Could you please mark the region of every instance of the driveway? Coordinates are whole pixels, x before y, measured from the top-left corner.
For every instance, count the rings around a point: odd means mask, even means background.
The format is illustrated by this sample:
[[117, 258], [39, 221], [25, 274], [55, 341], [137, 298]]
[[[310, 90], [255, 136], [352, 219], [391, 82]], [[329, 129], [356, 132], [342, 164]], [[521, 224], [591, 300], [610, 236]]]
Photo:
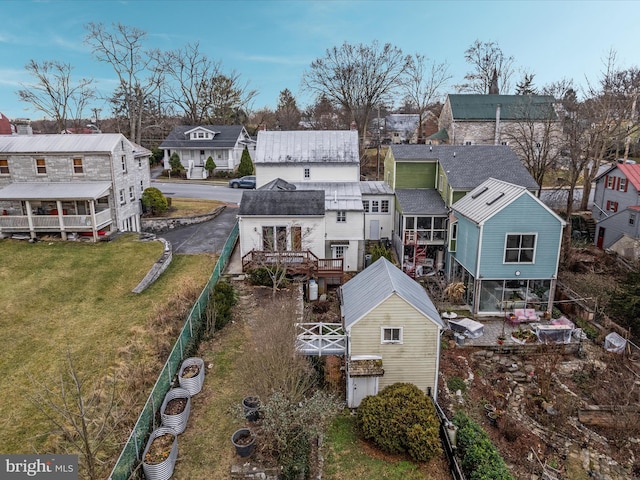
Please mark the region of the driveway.
[[181, 254], [220, 253], [236, 221], [236, 217], [238, 210], [237, 206], [228, 206], [216, 218], [202, 223], [179, 228], [158, 235], [171, 242], [173, 253]]

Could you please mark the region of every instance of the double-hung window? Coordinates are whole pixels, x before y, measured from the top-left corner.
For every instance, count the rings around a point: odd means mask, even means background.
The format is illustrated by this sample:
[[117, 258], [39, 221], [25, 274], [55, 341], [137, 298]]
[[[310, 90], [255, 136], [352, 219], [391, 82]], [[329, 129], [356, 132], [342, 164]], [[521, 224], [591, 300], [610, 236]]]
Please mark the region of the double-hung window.
[[0, 175], [9, 175], [10, 171], [9, 168], [8, 159], [0, 159]]
[[121, 165], [123, 173], [127, 173], [126, 155], [122, 155], [121, 158]]
[[535, 250], [536, 238], [536, 234], [507, 234], [506, 241], [504, 261], [506, 263], [533, 263]]
[[74, 158], [72, 159], [73, 165], [73, 174], [77, 175], [81, 175], [85, 173], [84, 172], [83, 159], [78, 157], [79, 158]]
[[379, 201], [377, 200], [372, 200], [371, 205], [371, 212], [374, 213], [379, 213]]
[[119, 201], [121, 205], [126, 204], [125, 191], [124, 189], [120, 189], [119, 192]]
[[346, 223], [346, 211], [337, 211], [337, 222], [340, 223]]
[[39, 158], [35, 160], [36, 164], [36, 173], [39, 175], [45, 175], [47, 174], [47, 170], [46, 161], [44, 158]]
[[370, 202], [367, 200], [363, 200], [363, 208], [365, 213], [369, 213], [370, 211]]
[[381, 213], [389, 213], [389, 200], [382, 200], [381, 203]]

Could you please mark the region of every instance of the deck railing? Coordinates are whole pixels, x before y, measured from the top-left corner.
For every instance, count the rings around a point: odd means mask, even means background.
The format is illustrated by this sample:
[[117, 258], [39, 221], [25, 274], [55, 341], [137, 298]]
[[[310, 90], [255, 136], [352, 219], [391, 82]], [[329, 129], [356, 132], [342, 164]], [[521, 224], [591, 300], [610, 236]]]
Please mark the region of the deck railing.
[[[61, 230], [61, 226], [66, 230], [73, 230], [77, 231], [84, 230], [90, 230], [92, 227], [92, 218], [90, 214], [85, 215], [62, 215], [62, 226], [60, 217], [57, 215], [32, 215], [31, 219], [34, 230], [39, 231]], [[29, 217], [25, 215], [2, 215], [0, 218], [0, 230], [7, 231], [26, 231], [30, 230], [29, 223]], [[96, 229], [108, 224], [111, 220], [111, 211], [108, 209], [95, 213], [96, 221]]]
[[299, 323], [295, 325], [300, 333], [297, 336], [296, 349], [305, 355], [313, 356], [332, 355], [342, 355], [346, 353], [346, 336], [340, 323]]

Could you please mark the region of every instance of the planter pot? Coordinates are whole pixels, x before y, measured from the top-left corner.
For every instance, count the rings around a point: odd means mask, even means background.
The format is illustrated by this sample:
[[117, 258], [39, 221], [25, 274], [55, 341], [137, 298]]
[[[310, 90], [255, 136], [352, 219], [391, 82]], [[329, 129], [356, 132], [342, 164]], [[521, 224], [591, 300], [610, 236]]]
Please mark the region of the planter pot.
[[[161, 414], [162, 425], [173, 429], [177, 435], [184, 432], [190, 414], [191, 400], [189, 391], [183, 388], [175, 388], [168, 391], [165, 397], [160, 410]], [[185, 404], [182, 412], [173, 414], [165, 412], [165, 411], [172, 400], [178, 401], [182, 400]]]
[[[146, 480], [167, 480], [171, 477], [173, 473], [178, 452], [177, 435], [171, 428], [165, 427], [160, 427], [152, 432], [143, 453], [143, 469]], [[162, 455], [156, 455], [152, 458], [147, 456], [155, 453], [157, 444], [153, 442], [162, 437], [166, 440], [165, 434], [169, 436], [173, 439], [169, 442], [163, 442], [165, 448], [161, 449]]]
[[493, 412], [488, 412], [487, 415], [492, 426], [497, 426], [497, 421], [499, 417], [498, 412], [497, 414], [494, 410]]
[[249, 421], [256, 422], [259, 418], [259, 412], [260, 402], [258, 397], [246, 397], [242, 399], [242, 404], [245, 418]]
[[251, 455], [255, 449], [255, 438], [253, 434], [250, 429], [246, 428], [242, 428], [233, 433], [231, 440], [236, 450], [236, 453], [241, 457], [247, 457]]
[[495, 412], [496, 408], [491, 404], [485, 404], [484, 407], [487, 413], [491, 412]]
[[180, 387], [186, 389], [189, 393], [192, 396], [200, 392], [204, 381], [204, 362], [202, 359], [195, 357], [191, 357], [184, 360], [181, 365], [178, 376], [179, 383]]

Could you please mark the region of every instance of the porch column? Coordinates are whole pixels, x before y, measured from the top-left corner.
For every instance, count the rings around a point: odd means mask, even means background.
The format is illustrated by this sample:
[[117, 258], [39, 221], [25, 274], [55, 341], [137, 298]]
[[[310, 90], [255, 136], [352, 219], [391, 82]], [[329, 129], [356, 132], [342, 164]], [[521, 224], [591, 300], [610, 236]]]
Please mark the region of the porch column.
[[60, 200], [56, 200], [56, 206], [58, 214], [59, 224], [62, 240], [67, 240], [67, 234], [65, 230], [65, 225], [63, 216], [62, 203]]
[[98, 241], [97, 224], [96, 214], [95, 209], [95, 201], [96, 200], [92, 199], [89, 202], [91, 219], [92, 221], [92, 225], [93, 241], [96, 242]]
[[25, 199], [26, 213], [27, 211], [28, 222], [30, 233], [31, 238], [35, 240], [36, 236], [32, 215], [31, 206], [30, 201], [26, 200]]
[[557, 280], [554, 275], [550, 282], [549, 295], [546, 311], [550, 314], [552, 314], [554, 302], [555, 300], [555, 295]]

